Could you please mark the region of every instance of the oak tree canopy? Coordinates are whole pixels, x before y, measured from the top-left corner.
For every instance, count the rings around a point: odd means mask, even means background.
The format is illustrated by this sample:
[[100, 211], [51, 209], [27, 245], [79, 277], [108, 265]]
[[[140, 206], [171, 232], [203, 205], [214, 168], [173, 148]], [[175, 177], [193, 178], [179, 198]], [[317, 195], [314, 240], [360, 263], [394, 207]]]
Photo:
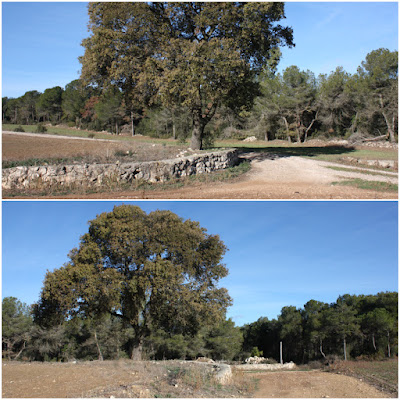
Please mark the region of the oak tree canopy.
[[281, 46], [293, 46], [293, 29], [277, 24], [284, 17], [284, 4], [280, 2], [140, 2], [96, 2], [89, 5], [89, 29], [91, 36], [82, 42], [85, 52], [81, 59], [83, 80], [104, 89], [110, 86], [117, 86], [124, 94], [126, 107], [131, 110], [132, 120], [140, 114], [146, 105], [161, 104], [168, 107], [185, 106], [190, 112], [193, 123], [191, 148], [201, 150], [205, 127], [220, 106], [224, 105], [237, 110], [251, 106], [259, 87], [256, 78], [264, 68], [274, 66], [279, 60]]
[[221, 261], [227, 248], [217, 235], [211, 235], [195, 221], [182, 219], [170, 211], [157, 211], [147, 214], [137, 206], [123, 205], [114, 208], [112, 212], [103, 213], [90, 222], [88, 233], [81, 237], [79, 248], [73, 249], [69, 255], [70, 261], [60, 268], [46, 274], [40, 300], [34, 307], [35, 322], [45, 326], [58, 324], [75, 316], [83, 318], [94, 318], [109, 314], [117, 317], [133, 330], [128, 349], [132, 358], [140, 359], [143, 341], [153, 330], [161, 329], [172, 334], [194, 334], [204, 325], [212, 325], [225, 319], [226, 308], [232, 303], [227, 290], [218, 286], [218, 281], [229, 273]]

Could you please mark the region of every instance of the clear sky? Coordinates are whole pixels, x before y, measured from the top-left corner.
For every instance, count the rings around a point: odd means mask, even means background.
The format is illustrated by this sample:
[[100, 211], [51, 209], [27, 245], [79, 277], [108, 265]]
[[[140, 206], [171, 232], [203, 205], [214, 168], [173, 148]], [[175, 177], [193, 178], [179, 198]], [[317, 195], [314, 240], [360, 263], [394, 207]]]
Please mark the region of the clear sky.
[[[375, 294], [381, 291], [398, 291], [398, 266], [397, 201], [334, 202], [294, 201], [250, 201], [137, 201], [123, 203], [138, 205], [147, 212], [157, 209], [169, 209], [185, 219], [197, 220], [211, 234], [218, 234], [229, 249], [223, 260], [229, 270], [229, 275], [220, 281], [220, 286], [227, 288], [234, 301], [228, 313], [239, 326], [256, 320], [260, 317], [276, 318], [284, 306], [292, 305], [301, 308], [309, 300], [313, 299], [329, 303], [335, 302], [338, 296], [345, 294]], [[2, 297], [14, 296], [29, 304], [37, 301], [46, 271], [61, 267], [68, 260], [67, 253], [80, 243], [78, 238], [88, 230], [87, 221], [95, 218], [98, 213], [112, 210], [115, 205], [122, 202], [104, 201], [3, 201], [2, 264]]]
[[[89, 36], [87, 29], [87, 3], [77, 2], [2, 2], [2, 96], [19, 97], [29, 90], [37, 90], [42, 92], [47, 88], [58, 86], [65, 87], [66, 84], [79, 77], [80, 65], [77, 58], [84, 53], [80, 44], [82, 39]], [[350, 73], [354, 73], [370, 51], [383, 47], [392, 51], [398, 49], [398, 2], [286, 2], [286, 18], [280, 23], [293, 27], [296, 47], [292, 49], [283, 48], [283, 57], [279, 67], [279, 71], [291, 65], [296, 65], [303, 70], [309, 69], [316, 74], [328, 73], [340, 65]]]

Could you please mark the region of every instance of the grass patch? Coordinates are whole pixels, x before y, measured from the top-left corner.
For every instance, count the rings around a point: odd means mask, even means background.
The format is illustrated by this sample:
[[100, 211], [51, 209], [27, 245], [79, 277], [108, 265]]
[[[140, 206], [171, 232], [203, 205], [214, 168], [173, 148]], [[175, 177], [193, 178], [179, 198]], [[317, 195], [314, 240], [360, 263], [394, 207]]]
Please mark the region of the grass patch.
[[33, 158], [22, 160], [16, 160], [2, 161], [2, 167], [3, 169], [16, 167], [21, 166], [33, 166], [56, 165], [60, 164], [81, 163], [85, 157], [69, 157], [67, 158]]
[[378, 361], [358, 361], [336, 362], [331, 365], [328, 370], [329, 372], [340, 373], [361, 379], [383, 391], [393, 397], [398, 397], [398, 363], [397, 359], [390, 359], [392, 360]]
[[356, 147], [358, 146], [347, 146], [335, 145], [317, 146], [309, 145], [306, 143], [299, 144], [295, 143], [285, 143], [281, 141], [263, 142], [264, 141], [249, 142], [226, 140], [226, 141], [216, 141], [216, 147], [231, 147], [240, 149], [244, 152], [265, 152], [269, 154], [276, 154], [282, 157], [296, 156], [305, 157], [310, 157], [317, 160], [343, 163], [342, 157], [350, 156], [355, 158], [369, 160], [398, 160], [398, 150], [391, 149]]
[[398, 185], [386, 182], [374, 181], [369, 181], [356, 178], [357, 179], [345, 180], [346, 181], [332, 182], [333, 186], [334, 185], [352, 186], [361, 189], [371, 190], [381, 192], [398, 192]]
[[365, 169], [361, 170], [354, 168], [337, 167], [333, 166], [327, 166], [326, 168], [332, 169], [332, 170], [349, 172], [360, 173], [375, 176], [384, 176], [386, 177], [391, 176], [382, 172], [379, 172], [375, 170], [367, 170]]

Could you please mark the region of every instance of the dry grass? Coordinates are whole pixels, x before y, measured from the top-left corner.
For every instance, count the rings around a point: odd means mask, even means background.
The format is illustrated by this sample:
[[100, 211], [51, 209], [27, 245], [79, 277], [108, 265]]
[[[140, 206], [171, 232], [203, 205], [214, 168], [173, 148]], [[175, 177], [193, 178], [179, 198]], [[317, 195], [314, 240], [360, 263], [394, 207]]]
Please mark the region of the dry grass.
[[[135, 364], [132, 368], [132, 372], [136, 378], [135, 384], [127, 384], [111, 386], [97, 390], [93, 390], [83, 395], [83, 397], [105, 397], [126, 398], [133, 397], [180, 398], [215, 398], [238, 397], [249, 397], [255, 389], [255, 379], [247, 377], [240, 371], [235, 372], [231, 383], [226, 385], [221, 384], [214, 379], [213, 366], [195, 363], [191, 363], [178, 361], [165, 361], [163, 362], [148, 362]], [[119, 362], [119, 368], [127, 366]]]

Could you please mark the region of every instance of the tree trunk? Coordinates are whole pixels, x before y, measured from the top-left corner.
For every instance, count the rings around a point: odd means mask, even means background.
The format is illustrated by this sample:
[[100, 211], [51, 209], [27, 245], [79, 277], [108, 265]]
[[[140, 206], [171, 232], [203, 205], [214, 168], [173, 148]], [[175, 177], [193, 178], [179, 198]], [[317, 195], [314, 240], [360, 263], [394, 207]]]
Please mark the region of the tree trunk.
[[308, 133], [312, 127], [315, 121], [317, 120], [318, 116], [318, 111], [317, 111], [315, 116], [312, 120], [308, 127], [307, 127], [305, 131], [304, 142], [306, 142], [308, 137]]
[[389, 331], [387, 335], [388, 339], [388, 356], [390, 359], [391, 355], [390, 340], [390, 338]]
[[381, 112], [387, 126], [389, 137], [390, 142], [393, 143], [395, 142], [394, 121], [394, 117], [393, 120], [393, 124], [390, 123], [388, 117], [384, 111], [384, 107], [382, 94], [379, 94], [379, 102], [381, 106]]
[[98, 359], [99, 361], [103, 361], [103, 357], [99, 343], [97, 337], [97, 333], [95, 329], [94, 331], [94, 335], [95, 343], [97, 348], [98, 354]]
[[204, 123], [201, 116], [201, 109], [198, 109], [193, 111], [193, 127], [190, 148], [194, 150], [201, 150], [202, 148], [202, 142], [204, 131], [205, 124]]
[[346, 343], [346, 339], [344, 336], [343, 341], [343, 346], [344, 356], [344, 360], [347, 361], [347, 354]]
[[138, 339], [133, 339], [130, 344], [130, 356], [131, 360], [136, 361], [140, 361], [142, 360], [143, 340], [142, 338], [136, 338]]
[[17, 360], [23, 351], [26, 347], [26, 342], [25, 340], [21, 349], [18, 353], [14, 358], [14, 360]]
[[375, 352], [377, 350], [375, 341], [375, 337], [373, 333], [372, 336], [372, 342]]
[[321, 354], [324, 358], [325, 360], [326, 358], [326, 356], [324, 352], [323, 351], [322, 343], [322, 339], [320, 339], [320, 345], [319, 349]]
[[131, 111], [131, 132], [132, 136], [135, 136], [134, 121], [133, 115], [133, 111]]
[[287, 119], [284, 117], [282, 117], [283, 120], [285, 124], [287, 135], [287, 137], [289, 144], [291, 141], [289, 127], [289, 125]]

